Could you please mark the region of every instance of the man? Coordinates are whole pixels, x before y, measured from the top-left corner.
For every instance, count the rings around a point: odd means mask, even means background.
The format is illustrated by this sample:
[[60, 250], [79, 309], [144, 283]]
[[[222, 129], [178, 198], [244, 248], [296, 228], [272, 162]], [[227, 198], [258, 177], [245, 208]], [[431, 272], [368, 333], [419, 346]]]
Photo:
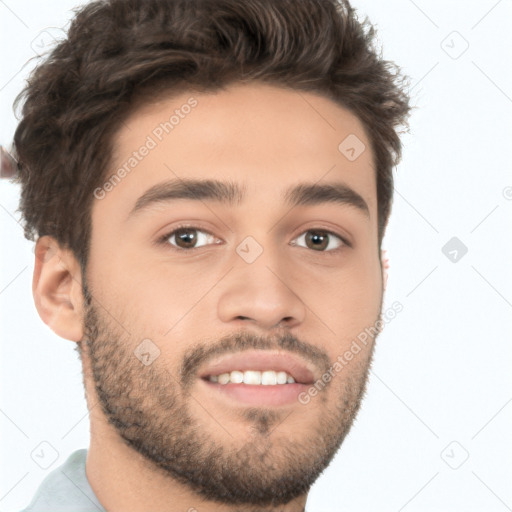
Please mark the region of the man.
[[333, 458], [352, 425], [364, 395], [382, 311], [385, 274], [381, 245], [391, 208], [393, 181], [391, 172], [402, 152], [397, 127], [405, 123], [410, 106], [390, 63], [380, 59], [373, 47], [373, 32], [367, 21], [360, 23], [349, 3], [332, 0], [184, 0], [112, 0], [89, 3], [77, 13], [67, 36], [36, 69], [21, 97], [23, 115], [14, 137], [26, 237], [36, 241], [33, 295], [40, 318], [60, 336], [76, 343], [82, 363], [91, 434], [90, 448], [79, 450], [44, 480], [26, 511], [304, 511], [309, 489]]

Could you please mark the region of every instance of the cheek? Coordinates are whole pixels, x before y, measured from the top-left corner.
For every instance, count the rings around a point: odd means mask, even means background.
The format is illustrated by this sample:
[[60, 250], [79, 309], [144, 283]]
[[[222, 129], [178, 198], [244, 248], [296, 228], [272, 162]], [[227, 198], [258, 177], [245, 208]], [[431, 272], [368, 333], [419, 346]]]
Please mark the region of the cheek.
[[336, 305], [335, 310], [341, 315], [340, 320], [345, 320], [349, 317], [363, 321], [367, 318], [372, 319], [378, 314], [382, 295], [382, 283], [380, 269], [377, 258], [371, 258], [365, 255], [358, 254], [344, 267], [338, 272], [329, 278], [327, 290], [324, 287], [323, 300], [327, 308], [331, 304]]
[[139, 337], [154, 339], [159, 345], [171, 341], [177, 350], [180, 339], [189, 340], [194, 337], [194, 331], [206, 326], [197, 321], [197, 317], [200, 313], [198, 306], [203, 303], [213, 307], [209, 301], [204, 301], [204, 296], [219, 279], [210, 272], [208, 276], [200, 272], [191, 270], [168, 262], [164, 264], [154, 262], [145, 264], [140, 260], [126, 258], [123, 262], [112, 260], [110, 267], [108, 288], [103, 287], [103, 295], [106, 302], [112, 305], [131, 333], [138, 333]]
[[312, 311], [319, 311], [318, 316], [322, 322], [318, 321], [318, 325], [324, 324], [322, 330], [330, 341], [329, 354], [333, 361], [347, 350], [348, 350], [354, 341], [366, 336], [364, 340], [369, 345], [361, 344], [361, 355], [369, 350], [372, 338], [364, 333], [373, 332], [380, 314], [382, 297], [382, 284], [380, 270], [377, 259], [370, 264], [360, 264], [365, 262], [360, 261], [340, 274], [338, 279], [331, 281], [328, 290], [323, 294], [316, 294], [316, 306], [311, 305]]

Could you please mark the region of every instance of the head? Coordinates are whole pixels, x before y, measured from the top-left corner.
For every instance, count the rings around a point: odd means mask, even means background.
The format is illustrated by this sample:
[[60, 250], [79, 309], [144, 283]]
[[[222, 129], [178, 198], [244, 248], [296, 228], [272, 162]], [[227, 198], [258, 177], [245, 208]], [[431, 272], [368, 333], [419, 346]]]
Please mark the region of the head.
[[[142, 456], [151, 468], [187, 486], [203, 498], [230, 504], [278, 505], [303, 495], [329, 463], [351, 427], [364, 393], [378, 329], [355, 352], [351, 347], [360, 334], [379, 324], [383, 298], [381, 245], [391, 208], [393, 189], [392, 170], [402, 156], [398, 127], [405, 124], [410, 107], [397, 70], [378, 56], [371, 24], [359, 21], [348, 2], [329, 0], [276, 1], [270, 0], [115, 0], [92, 2], [77, 12], [66, 39], [36, 68], [18, 101], [23, 102], [22, 117], [14, 137], [26, 238], [37, 240], [33, 295], [41, 317], [62, 337], [76, 342], [82, 359], [87, 397], [102, 404], [93, 421], [102, 422], [125, 444]], [[248, 389], [245, 384], [219, 384], [219, 374], [256, 369], [266, 370], [286, 371], [298, 382]], [[351, 349], [354, 357], [342, 358]]]

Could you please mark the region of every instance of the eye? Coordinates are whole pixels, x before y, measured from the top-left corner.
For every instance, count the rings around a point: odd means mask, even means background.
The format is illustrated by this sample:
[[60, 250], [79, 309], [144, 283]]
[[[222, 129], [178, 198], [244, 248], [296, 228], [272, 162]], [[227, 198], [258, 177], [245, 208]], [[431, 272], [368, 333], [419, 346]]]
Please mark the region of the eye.
[[176, 250], [189, 250], [199, 248], [197, 244], [201, 242], [212, 243], [218, 243], [216, 238], [210, 233], [197, 227], [191, 226], [180, 226], [163, 236], [159, 239], [159, 243], [175, 245]]
[[[305, 242], [305, 245], [301, 245], [293, 242], [291, 245], [297, 245], [312, 249], [318, 252], [327, 252], [336, 253], [344, 247], [342, 246], [350, 246], [350, 244], [342, 237], [330, 231], [322, 229], [309, 229], [299, 236], [296, 240], [300, 240], [304, 238]], [[329, 245], [332, 247], [328, 249]]]

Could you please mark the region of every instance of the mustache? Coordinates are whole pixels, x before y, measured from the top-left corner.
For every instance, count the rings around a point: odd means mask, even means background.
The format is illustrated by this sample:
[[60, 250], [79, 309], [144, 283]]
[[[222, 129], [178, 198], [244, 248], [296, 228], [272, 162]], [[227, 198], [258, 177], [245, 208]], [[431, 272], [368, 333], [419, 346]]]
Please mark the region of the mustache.
[[245, 351], [250, 349], [263, 350], [283, 350], [295, 353], [316, 366], [323, 374], [330, 368], [330, 360], [328, 354], [322, 349], [298, 339], [289, 332], [268, 337], [261, 337], [246, 331], [239, 331], [225, 336], [218, 342], [214, 344], [199, 343], [187, 350], [184, 356], [180, 369], [181, 382], [183, 390], [187, 390], [192, 384], [200, 367], [217, 357], [222, 355]]

